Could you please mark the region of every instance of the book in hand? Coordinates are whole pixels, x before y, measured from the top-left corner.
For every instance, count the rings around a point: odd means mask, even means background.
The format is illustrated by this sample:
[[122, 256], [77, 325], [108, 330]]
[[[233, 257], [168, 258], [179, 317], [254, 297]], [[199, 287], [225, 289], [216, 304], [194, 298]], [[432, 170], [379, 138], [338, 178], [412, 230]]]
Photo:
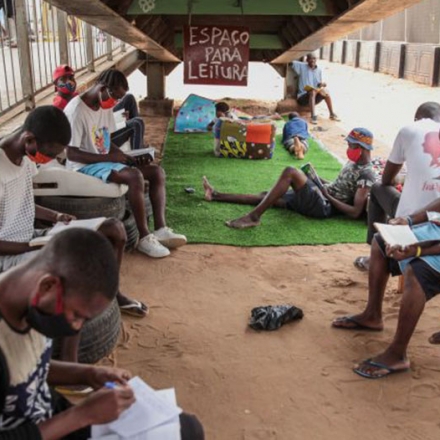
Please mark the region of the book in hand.
[[48, 243], [51, 239], [54, 236], [59, 232], [73, 228], [83, 228], [93, 230], [98, 230], [99, 228], [106, 219], [106, 217], [98, 217], [96, 218], [80, 220], [72, 220], [67, 224], [62, 222], [58, 222], [50, 229], [47, 232], [44, 236], [37, 237], [31, 240], [29, 244], [31, 247], [36, 246], [42, 246]]
[[422, 245], [425, 247], [440, 243], [440, 240], [432, 239], [434, 240], [426, 240], [420, 241], [416, 236], [412, 230], [409, 225], [394, 225], [378, 223], [374, 223], [375, 228], [376, 228], [382, 237], [386, 244], [393, 246], [399, 246], [403, 248], [407, 246], [414, 245]]
[[155, 149], [152, 147], [146, 147], [148, 148], [137, 149], [128, 151], [126, 154], [131, 157], [136, 164], [140, 164], [152, 162], [154, 160], [155, 156]]
[[316, 185], [319, 189], [323, 189], [323, 185], [316, 171], [313, 166], [310, 162], [309, 162], [300, 167], [300, 168], [308, 178], [312, 180]]

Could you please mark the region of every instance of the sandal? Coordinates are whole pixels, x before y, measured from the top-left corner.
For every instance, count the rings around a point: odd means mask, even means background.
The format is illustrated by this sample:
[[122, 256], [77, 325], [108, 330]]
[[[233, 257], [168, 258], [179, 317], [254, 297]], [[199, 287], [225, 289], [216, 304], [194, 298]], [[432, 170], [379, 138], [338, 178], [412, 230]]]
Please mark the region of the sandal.
[[128, 304], [122, 305], [119, 306], [121, 313], [140, 318], [145, 317], [149, 312], [149, 307], [143, 303], [137, 300], [130, 300], [132, 301]]
[[369, 265], [370, 257], [364, 256], [360, 256], [355, 259], [353, 263], [356, 268], [361, 271], [365, 271], [363, 272], [369, 271]]

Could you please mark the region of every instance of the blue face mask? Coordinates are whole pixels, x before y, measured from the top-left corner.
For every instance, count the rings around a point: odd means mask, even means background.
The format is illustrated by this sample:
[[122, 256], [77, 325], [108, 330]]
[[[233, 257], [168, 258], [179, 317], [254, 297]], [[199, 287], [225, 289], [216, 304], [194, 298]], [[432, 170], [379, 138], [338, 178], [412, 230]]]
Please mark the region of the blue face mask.
[[65, 83], [60, 81], [57, 85], [57, 91], [61, 92], [61, 93], [69, 95], [74, 93], [76, 89], [76, 83], [71, 81], [65, 82]]

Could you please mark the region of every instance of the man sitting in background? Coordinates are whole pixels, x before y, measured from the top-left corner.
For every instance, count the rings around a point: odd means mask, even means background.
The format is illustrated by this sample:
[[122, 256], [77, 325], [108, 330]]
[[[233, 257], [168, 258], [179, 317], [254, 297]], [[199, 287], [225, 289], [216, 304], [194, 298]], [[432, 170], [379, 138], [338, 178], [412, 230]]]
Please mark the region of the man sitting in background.
[[292, 61], [292, 68], [299, 77], [297, 101], [301, 106], [308, 106], [311, 113], [311, 124], [317, 124], [317, 118], [315, 110], [315, 106], [324, 100], [330, 113], [330, 119], [335, 121], [339, 120], [338, 116], [334, 113], [332, 100], [329, 92], [326, 88], [327, 84], [322, 81], [322, 72], [316, 63], [316, 56], [309, 52], [306, 57], [306, 62], [296, 61]]

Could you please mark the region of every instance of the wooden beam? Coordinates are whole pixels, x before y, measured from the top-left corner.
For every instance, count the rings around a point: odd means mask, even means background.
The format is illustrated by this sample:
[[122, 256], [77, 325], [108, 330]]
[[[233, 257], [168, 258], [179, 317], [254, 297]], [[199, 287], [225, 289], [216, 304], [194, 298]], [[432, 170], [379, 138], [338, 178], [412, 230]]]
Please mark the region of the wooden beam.
[[97, 27], [107, 33], [141, 50], [146, 52], [158, 60], [165, 62], [182, 62], [179, 58], [133, 25], [99, 0], [47, 0], [47, 2], [71, 15], [75, 15], [82, 20]]
[[[327, 25], [303, 37], [303, 39], [279, 56], [271, 60], [271, 63], [278, 64], [288, 63], [299, 57], [315, 50], [325, 45], [338, 40], [350, 33], [395, 14], [415, 4], [420, 3], [421, 0], [389, 0], [385, 1], [381, 0], [353, 0], [349, 3], [349, 9], [333, 19], [330, 20]], [[300, 30], [304, 32], [304, 25]], [[299, 21], [295, 19], [295, 24]]]

